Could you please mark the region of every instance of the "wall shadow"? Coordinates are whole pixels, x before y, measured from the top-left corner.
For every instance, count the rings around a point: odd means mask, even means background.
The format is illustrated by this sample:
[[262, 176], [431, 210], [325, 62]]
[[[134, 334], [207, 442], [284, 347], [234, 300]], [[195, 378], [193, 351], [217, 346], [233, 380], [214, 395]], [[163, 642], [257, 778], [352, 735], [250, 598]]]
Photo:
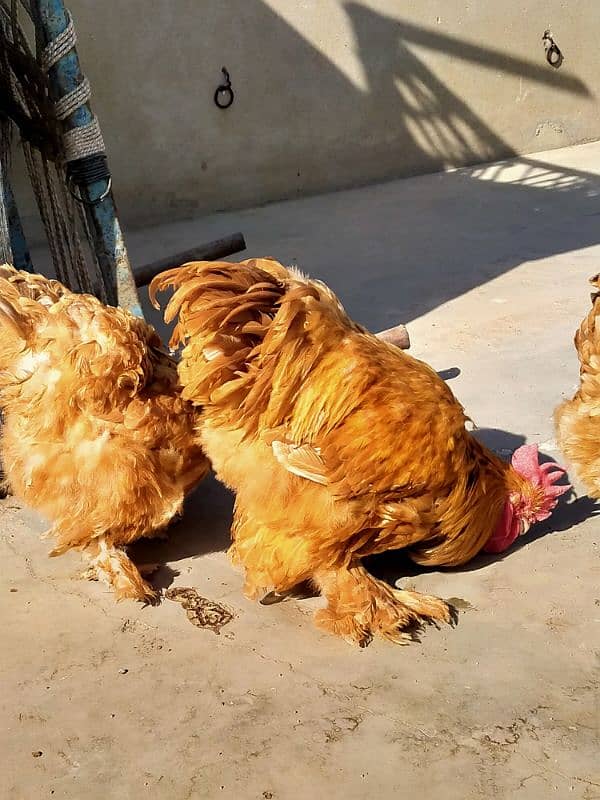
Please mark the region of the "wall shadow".
[[[271, 155], [259, 168], [274, 171], [289, 185], [291, 196], [316, 192], [320, 185], [357, 186], [369, 160], [370, 182], [419, 173], [434, 173], [407, 180], [385, 182], [358, 190], [200, 220], [197, 226], [172, 225], [172, 252], [238, 228], [244, 231], [249, 249], [241, 257], [271, 254], [285, 263], [294, 263], [334, 287], [352, 316], [374, 331], [402, 321], [408, 322], [525, 262], [593, 245], [599, 242], [600, 176], [526, 157], [492, 166], [467, 167], [451, 172], [438, 172], [450, 166], [479, 163], [514, 155], [512, 148], [433, 72], [414, 48], [427, 48], [463, 61], [479, 76], [495, 70], [521, 77], [530, 84], [554, 89], [559, 109], [561, 96], [590, 97], [591, 91], [567, 69], [551, 70], [540, 56], [540, 63], [516, 58], [491, 47], [486, 48], [378, 13], [356, 2], [344, 5], [354, 33], [356, 52], [363, 69], [367, 88], [358, 88], [336, 66], [263, 3], [253, 2], [239, 9], [242, 27], [257, 13], [269, 57], [284, 52], [275, 82], [266, 80], [267, 54], [258, 52], [255, 64], [235, 63], [236, 54], [228, 51], [240, 85], [240, 104], [251, 100], [265, 104], [261, 121], [243, 118], [237, 131], [223, 127], [223, 147], [231, 136], [246, 136], [252, 158], [252, 143], [264, 135], [267, 120]], [[296, 144], [286, 133], [286, 121], [292, 112], [297, 124]], [[144, 240], [131, 235], [132, 256], [148, 250]], [[348, 136], [341, 143], [331, 117], [343, 120]], [[306, 158], [306, 139], [319, 130], [319, 144]], [[150, 319], [162, 328], [160, 315], [147, 308]], [[227, 182], [231, 164], [217, 178]]]

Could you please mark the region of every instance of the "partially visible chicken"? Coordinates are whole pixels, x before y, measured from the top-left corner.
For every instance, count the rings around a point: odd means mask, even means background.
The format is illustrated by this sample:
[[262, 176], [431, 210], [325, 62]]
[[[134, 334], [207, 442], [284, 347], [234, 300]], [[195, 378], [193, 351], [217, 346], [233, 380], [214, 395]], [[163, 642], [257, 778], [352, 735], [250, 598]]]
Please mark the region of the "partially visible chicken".
[[[562, 450], [575, 469], [591, 498], [600, 498], [600, 291], [595, 291], [592, 295], [592, 308], [581, 324], [575, 336], [575, 344], [580, 364], [580, 387], [572, 399], [562, 403], [555, 411], [555, 420], [558, 440]], [[590, 283], [598, 290], [600, 290], [600, 274], [590, 279]]]
[[8, 280], [17, 291], [21, 297], [37, 301], [48, 307], [57, 301], [66, 294], [71, 294], [70, 290], [58, 281], [47, 278], [43, 275], [16, 270], [13, 266], [6, 264], [0, 264], [0, 279]]
[[402, 639], [402, 631], [425, 620], [451, 620], [451, 611], [444, 601], [409, 590], [395, 590], [370, 575], [361, 562], [366, 555], [405, 547], [414, 561], [427, 565], [453, 566], [465, 563], [483, 549], [500, 553], [535, 522], [547, 518], [567, 487], [553, 485], [565, 472], [555, 464], [539, 465], [535, 444], [518, 449], [510, 465], [501, 461], [465, 429], [466, 415], [448, 387], [429, 366], [380, 340], [349, 319], [334, 294], [322, 283], [309, 280], [271, 260], [259, 259], [236, 264], [199, 262], [162, 274], [153, 281], [150, 295], [174, 285], [176, 290], [166, 309], [166, 321], [178, 318], [171, 345], [186, 343], [179, 366], [184, 396], [203, 407], [201, 442], [220, 479], [237, 492], [231, 555], [245, 567], [247, 595], [257, 598], [270, 589], [282, 595], [306, 579], [319, 586], [329, 605], [317, 614], [318, 625], [364, 646], [375, 633], [392, 640]]
[[0, 266], [0, 405], [4, 419], [1, 444], [2, 461], [12, 492], [51, 521], [56, 544], [52, 556], [73, 548], [81, 549], [89, 560], [88, 577], [102, 579], [111, 586], [117, 599], [153, 600], [156, 595], [123, 549], [139, 537], [157, 535], [181, 509], [184, 497], [208, 472], [209, 465], [199, 446], [194, 443], [195, 409], [181, 397], [175, 362], [163, 351], [160, 339], [152, 327], [119, 308], [107, 307], [91, 296], [72, 293], [59, 283], [5, 266]]
[[[8, 264], [0, 264], [0, 279], [8, 279], [18, 291], [21, 296], [40, 301], [48, 306], [55, 302], [68, 291], [61, 283], [43, 276], [22, 271], [18, 271]], [[0, 460], [0, 497], [6, 497], [11, 491], [3, 466]], [[1, 406], [0, 402], [0, 433], [3, 425]]]

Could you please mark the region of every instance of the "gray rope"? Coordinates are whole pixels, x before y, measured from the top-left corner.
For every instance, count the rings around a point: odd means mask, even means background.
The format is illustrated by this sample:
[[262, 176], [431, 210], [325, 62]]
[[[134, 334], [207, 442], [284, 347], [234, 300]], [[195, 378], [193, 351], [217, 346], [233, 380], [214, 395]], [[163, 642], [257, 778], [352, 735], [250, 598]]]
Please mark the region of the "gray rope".
[[92, 293], [104, 300], [104, 291], [97, 292], [98, 287], [102, 285], [97, 270], [88, 268], [80, 237], [77, 230], [76, 220], [78, 212], [75, 201], [67, 191], [64, 182], [64, 177], [56, 164], [53, 171], [46, 159], [24, 141], [23, 148], [29, 175], [45, 229], [56, 275], [59, 280], [74, 291]]
[[82, 291], [92, 294], [92, 281], [90, 272], [87, 267], [86, 259], [83, 251], [82, 244], [77, 228], [75, 202], [67, 190], [62, 176], [57, 172], [55, 167], [54, 181], [60, 195], [60, 201], [63, 211], [63, 223], [70, 252], [70, 261], [73, 266], [76, 280]]
[[[105, 145], [97, 118], [94, 115], [92, 121], [86, 125], [72, 128], [63, 133], [64, 157], [67, 162], [77, 160], [93, 154], [105, 152]], [[75, 47], [77, 39], [70, 11], [64, 9], [68, 19], [68, 24], [64, 31], [47, 45], [42, 54], [41, 59], [42, 68], [47, 71]], [[55, 111], [57, 119], [64, 121], [90, 100], [91, 94], [91, 87], [88, 79], [84, 77], [81, 83], [73, 90], [58, 100], [55, 104]]]
[[[91, 256], [92, 263], [90, 268], [87, 273], [91, 289], [90, 293], [102, 301], [103, 303], [108, 304], [108, 297], [101, 270], [97, 257], [94, 250], [91, 246], [93, 240], [93, 236], [88, 223], [84, 208], [80, 203], [74, 203], [76, 213], [88, 247], [88, 255]], [[69, 195], [71, 202], [74, 200]]]
[[3, 159], [0, 158], [0, 263], [12, 263], [13, 258], [10, 237], [9, 225], [7, 216], [6, 201], [6, 196], [4, 190], [4, 168]]
[[87, 156], [105, 151], [105, 147], [104, 142], [97, 118], [94, 116], [93, 121], [84, 126], [71, 129], [67, 131], [63, 134], [63, 141], [66, 161], [72, 161]]
[[72, 18], [69, 11], [65, 8], [65, 13], [68, 20], [68, 24], [64, 31], [49, 43], [44, 49], [41, 55], [40, 62], [42, 69], [46, 72], [68, 53], [73, 49], [77, 41], [76, 34]]
[[28, 172], [48, 241], [50, 251], [57, 278], [71, 288], [77, 288], [70, 284], [70, 276], [67, 270], [66, 255], [63, 249], [63, 242], [57, 234], [59, 222], [52, 217], [52, 208], [49, 196], [49, 184], [43, 180], [42, 175], [47, 179], [47, 173], [42, 171], [41, 166], [37, 163], [35, 152], [29, 143], [23, 141], [23, 151]]
[[[100, 268], [96, 260], [90, 263], [90, 247], [84, 245], [81, 234], [91, 243], [91, 233], [87, 227], [83, 208], [71, 195], [67, 188], [65, 172], [65, 160], [73, 160], [89, 154], [104, 152], [104, 144], [96, 118], [88, 125], [64, 133], [64, 153], [53, 165], [43, 152], [39, 152], [27, 141], [22, 142], [27, 169], [47, 238], [56, 277], [74, 291], [92, 292], [106, 303], [106, 292]], [[68, 24], [64, 32], [46, 46], [40, 58], [40, 65], [46, 72], [73, 49], [76, 43], [76, 37], [71, 15], [66, 11]], [[55, 104], [55, 114], [57, 119], [63, 122], [90, 100], [90, 86], [86, 78], [82, 77], [81, 83], [71, 92]], [[21, 82], [15, 78], [11, 69], [9, 75], [14, 95], [26, 110], [29, 106], [30, 100], [26, 86], [22, 89]], [[5, 225], [2, 219], [2, 204], [0, 199], [0, 239], [6, 239], [6, 233], [1, 230]], [[14, 21], [25, 47], [26, 41], [15, 17]], [[13, 0], [13, 12], [16, 7], [17, 0]], [[5, 169], [7, 164], [0, 158]], [[24, 6], [28, 0], [21, 0]], [[1, 6], [6, 4], [0, 0]]]
[[72, 91], [61, 98], [54, 104], [56, 117], [60, 120], [64, 120], [76, 111], [80, 107], [89, 101], [91, 94], [91, 88], [88, 78], [84, 77], [82, 82]]
[[11, 125], [7, 118], [0, 118], [0, 263], [13, 263], [13, 258], [8, 217], [7, 202], [7, 198], [5, 190], [5, 181], [8, 182], [8, 174], [10, 158], [11, 134]]

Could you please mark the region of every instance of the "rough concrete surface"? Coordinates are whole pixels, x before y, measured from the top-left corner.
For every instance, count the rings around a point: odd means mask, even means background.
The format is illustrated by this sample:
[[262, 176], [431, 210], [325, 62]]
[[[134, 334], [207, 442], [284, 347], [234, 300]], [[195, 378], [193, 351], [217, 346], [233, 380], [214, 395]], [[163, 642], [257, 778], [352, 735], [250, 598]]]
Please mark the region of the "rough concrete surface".
[[[241, 578], [225, 559], [232, 500], [211, 480], [190, 499], [186, 516], [166, 543], [147, 543], [137, 549], [139, 561], [159, 561], [158, 586], [190, 587], [229, 609], [235, 618], [217, 634], [191, 625], [181, 605], [167, 600], [154, 609], [114, 602], [103, 586], [78, 580], [78, 554], [48, 560], [49, 543], [38, 540], [45, 524], [11, 497], [0, 503], [2, 714], [2, 796], [15, 800], [48, 797], [99, 800], [218, 798], [292, 800], [306, 796], [362, 800], [366, 797], [563, 799], [600, 799], [599, 741], [600, 623], [598, 524], [591, 501], [577, 496], [502, 558], [480, 558], [463, 570], [419, 572], [396, 557], [383, 557], [374, 567], [398, 581], [457, 601], [462, 610], [457, 628], [427, 629], [420, 642], [402, 648], [378, 641], [361, 651], [315, 630], [310, 619], [318, 600], [292, 601], [264, 608], [241, 596]], [[250, 255], [272, 254], [330, 282], [356, 318], [376, 329], [407, 320], [415, 353], [443, 372], [493, 448], [507, 456], [523, 441], [537, 440], [546, 455], [560, 459], [552, 434], [551, 409], [576, 383], [577, 367], [571, 336], [590, 301], [586, 278], [597, 271], [600, 258], [600, 145], [591, 145], [484, 168], [463, 170], [150, 230], [128, 237], [137, 262], [167, 254], [240, 227], [246, 233]], [[44, 265], [44, 253], [35, 252], [36, 264]]]

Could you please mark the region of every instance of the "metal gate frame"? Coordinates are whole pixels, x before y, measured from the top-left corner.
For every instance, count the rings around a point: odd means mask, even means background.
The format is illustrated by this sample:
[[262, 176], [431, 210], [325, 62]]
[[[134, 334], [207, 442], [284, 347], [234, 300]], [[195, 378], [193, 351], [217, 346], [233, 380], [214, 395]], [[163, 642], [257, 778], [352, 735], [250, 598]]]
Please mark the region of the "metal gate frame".
[[[192, 260], [216, 260], [244, 250], [246, 246], [243, 235], [239, 233], [214, 241], [143, 266], [134, 272], [129, 259], [112, 190], [112, 181], [105, 152], [99, 148], [97, 152], [68, 163], [71, 182], [77, 188], [78, 198], [83, 205], [93, 251], [98, 264], [109, 304], [122, 306], [137, 316], [144, 317], [136, 287], [148, 284], [153, 277], [167, 267], [175, 267]], [[71, 16], [61, 0], [31, 0], [29, 6], [35, 27], [38, 56], [43, 49], [67, 37], [69, 26], [73, 31]], [[48, 74], [52, 99], [55, 104], [68, 95], [82, 89], [85, 79], [81, 69], [75, 43], [49, 69]], [[7, 218], [14, 265], [19, 268], [34, 271], [8, 175], [3, 174], [4, 194], [1, 198]], [[99, 129], [88, 98], [63, 120], [63, 133], [75, 131], [80, 137], [95, 126]]]

